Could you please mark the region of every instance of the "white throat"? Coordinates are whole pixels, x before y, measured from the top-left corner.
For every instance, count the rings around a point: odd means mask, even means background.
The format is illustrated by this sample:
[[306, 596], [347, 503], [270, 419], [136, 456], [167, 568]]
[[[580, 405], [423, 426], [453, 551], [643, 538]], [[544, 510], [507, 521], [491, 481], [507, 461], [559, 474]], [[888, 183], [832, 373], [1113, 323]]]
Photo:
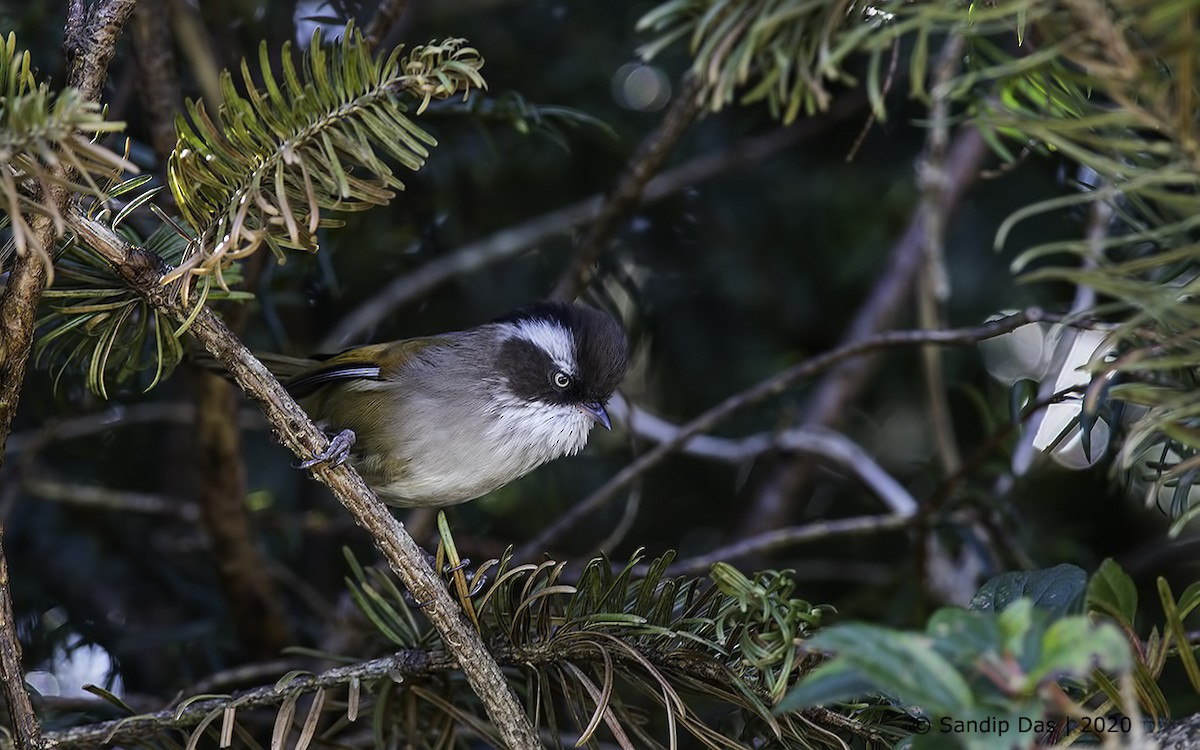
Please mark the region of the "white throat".
[[575, 405], [560, 405], [525, 400], [506, 392], [499, 392], [492, 398], [491, 409], [494, 417], [482, 438], [494, 453], [493, 459], [516, 477], [544, 463], [566, 455], [573, 455], [585, 447], [594, 421]]

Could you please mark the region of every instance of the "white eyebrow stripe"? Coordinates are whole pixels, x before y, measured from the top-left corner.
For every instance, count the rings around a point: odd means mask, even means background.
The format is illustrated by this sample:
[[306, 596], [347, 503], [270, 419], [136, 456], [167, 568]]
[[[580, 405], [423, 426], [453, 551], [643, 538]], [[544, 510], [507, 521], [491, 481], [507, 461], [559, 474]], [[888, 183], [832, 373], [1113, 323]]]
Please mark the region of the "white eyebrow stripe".
[[525, 320], [516, 324], [516, 335], [536, 345], [547, 353], [556, 366], [572, 375], [576, 374], [576, 364], [573, 337], [570, 332], [559, 325], [545, 320]]

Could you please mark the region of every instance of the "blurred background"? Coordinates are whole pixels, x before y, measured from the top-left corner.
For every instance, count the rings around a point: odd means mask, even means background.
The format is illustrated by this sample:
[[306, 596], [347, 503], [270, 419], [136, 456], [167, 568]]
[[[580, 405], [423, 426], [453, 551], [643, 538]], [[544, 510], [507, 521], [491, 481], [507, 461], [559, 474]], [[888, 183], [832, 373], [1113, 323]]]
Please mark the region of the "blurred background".
[[[272, 643], [327, 648], [341, 636], [346, 545], [363, 561], [376, 560], [369, 540], [324, 488], [290, 467], [295, 458], [275, 443], [252, 404], [238, 400], [244, 494], [253, 540], [286, 629], [274, 639], [247, 636], [247, 612], [230, 605], [225, 558], [202, 521], [202, 489], [215, 476], [196, 445], [197, 375], [186, 365], [147, 394], [142, 381], [111, 384], [107, 402], [88, 393], [78, 372], [55, 377], [45, 362], [31, 371], [0, 479], [0, 499], [15, 602], [29, 667], [44, 671], [44, 690], [71, 695], [86, 681], [105, 682], [127, 696], [167, 694], [223, 669], [274, 653]], [[320, 254], [267, 262], [250, 274], [255, 300], [233, 311], [251, 348], [301, 354], [472, 326], [550, 293], [581, 232], [555, 213], [611, 192], [625, 165], [675, 102], [688, 61], [679, 45], [645, 65], [635, 25], [654, 1], [412, 0], [381, 46], [463, 36], [485, 57], [486, 96], [435, 105], [417, 120], [440, 142], [423, 170], [402, 176], [408, 188], [389, 206], [345, 217], [346, 227], [322, 233]], [[832, 86], [831, 108], [784, 126], [760, 104], [706, 114], [685, 132], [660, 174], [669, 190], [635, 209], [607, 245], [584, 301], [618, 314], [630, 334], [635, 359], [622, 391], [630, 402], [678, 424], [791, 365], [837, 346], [888, 270], [920, 203], [914, 168], [926, 141], [927, 104], [909, 98], [904, 48], [884, 121], [874, 120], [862, 92]], [[793, 568], [800, 597], [836, 606], [839, 616], [918, 626], [931, 609], [1003, 570], [1070, 562], [1092, 571], [1104, 557], [1115, 556], [1141, 585], [1162, 574], [1185, 583], [1196, 577], [1194, 542], [1162, 542], [1167, 520], [1102, 457], [1083, 472], [1040, 457], [1024, 476], [1012, 476], [1011, 381], [991, 376], [978, 348], [944, 351], [945, 395], [965, 467], [951, 485], [936, 462], [918, 350], [890, 350], [832, 421], [918, 500], [938, 503], [921, 528], [831, 538], [733, 559], [742, 570]], [[736, 465], [676, 454], [647, 472], [634, 488], [547, 544], [545, 553], [581, 563], [602, 546], [617, 561], [676, 550], [683, 559], [777, 528], [886, 512], [874, 494], [843, 468], [774, 450]], [[1009, 268], [1017, 252], [1037, 242], [1081, 236], [1088, 218], [1084, 210], [1050, 212], [1018, 224], [1000, 251], [992, 249], [1000, 223], [1021, 205], [1074, 191], [1074, 167], [1045, 156], [1023, 159], [1003, 170], [985, 153], [947, 222], [948, 325], [975, 326], [997, 312], [1033, 306], [1065, 310], [1075, 291], [1065, 284], [1020, 284]], [[141, 29], [168, 51], [182, 96], [199, 99], [211, 92], [214, 72], [290, 42], [302, 50], [317, 27], [339, 29], [349, 17], [367, 24], [375, 3], [271, 0], [175, 0], [151, 5]], [[621, 426], [594, 436], [584, 454], [553, 463], [479, 501], [448, 509], [458, 547], [478, 561], [530, 540], [649, 446]], [[127, 32], [112, 63], [105, 98], [112, 119], [126, 121], [133, 161], [161, 176], [163, 164], [144, 97], [148, 64]], [[478, 247], [499, 259], [422, 290], [366, 329], [338, 338], [348, 316], [396, 280], [464, 250]], [[66, 1], [4, 4], [0, 18], [56, 87], [65, 79], [61, 49]], [[733, 438], [782, 430], [812, 411], [819, 377], [739, 412], [714, 433]], [[957, 586], [938, 586], [930, 566], [930, 542], [963, 564]], [[433, 547], [431, 518], [407, 519], [419, 542]], [[888, 326], [913, 327], [912, 303], [905, 302]], [[502, 257], [493, 249], [516, 234], [520, 248]]]

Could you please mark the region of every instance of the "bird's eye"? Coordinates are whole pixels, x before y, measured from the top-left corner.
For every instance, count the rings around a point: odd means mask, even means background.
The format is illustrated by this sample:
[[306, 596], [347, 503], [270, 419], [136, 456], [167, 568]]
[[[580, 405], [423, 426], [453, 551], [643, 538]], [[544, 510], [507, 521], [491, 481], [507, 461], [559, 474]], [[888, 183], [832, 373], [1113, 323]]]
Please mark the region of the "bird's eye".
[[560, 389], [565, 389], [571, 385], [572, 379], [568, 374], [562, 371], [557, 371], [553, 376], [553, 382], [554, 386]]

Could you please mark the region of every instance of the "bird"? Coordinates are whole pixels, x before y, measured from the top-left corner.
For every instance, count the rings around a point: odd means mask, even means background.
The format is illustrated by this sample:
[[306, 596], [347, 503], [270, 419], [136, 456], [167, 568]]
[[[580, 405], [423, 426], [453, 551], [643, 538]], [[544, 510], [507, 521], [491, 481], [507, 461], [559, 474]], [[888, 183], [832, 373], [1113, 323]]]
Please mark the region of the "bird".
[[606, 404], [627, 371], [629, 346], [622, 326], [604, 311], [574, 303], [547, 301], [524, 306], [477, 327], [430, 336], [355, 347], [324, 358], [263, 357], [264, 362], [323, 430], [334, 436], [326, 449], [298, 466], [306, 469], [323, 462], [350, 462], [382, 501], [397, 507], [441, 507], [465, 502], [482, 496], [557, 458], [580, 452], [595, 424], [611, 430]]

